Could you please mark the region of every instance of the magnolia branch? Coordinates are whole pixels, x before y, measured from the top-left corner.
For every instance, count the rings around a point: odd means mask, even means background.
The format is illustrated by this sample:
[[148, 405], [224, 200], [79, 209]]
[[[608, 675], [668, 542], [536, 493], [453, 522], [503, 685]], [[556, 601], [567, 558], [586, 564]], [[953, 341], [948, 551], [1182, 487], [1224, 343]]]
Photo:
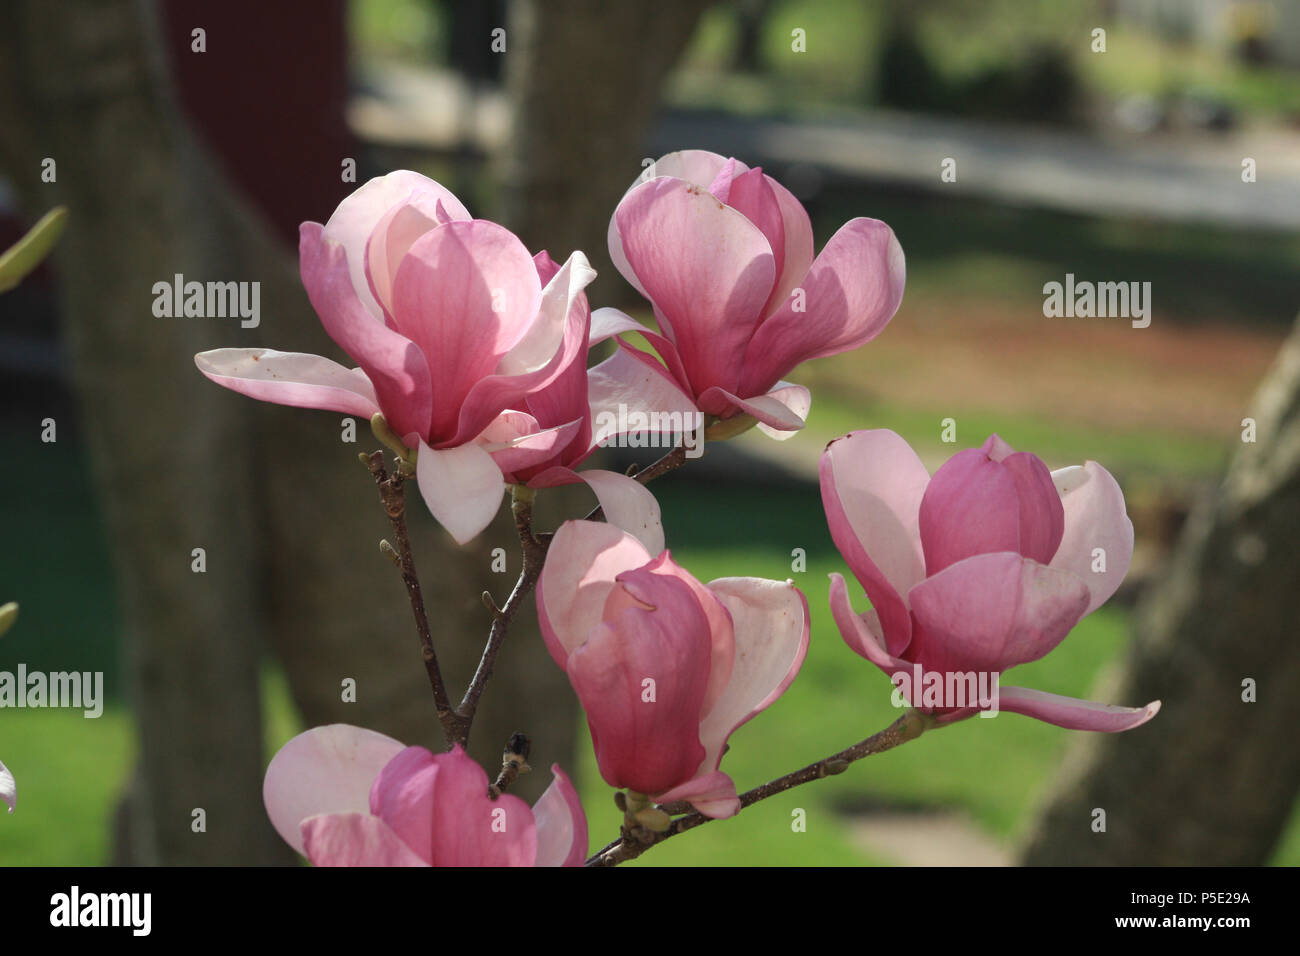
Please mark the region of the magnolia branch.
[[[401, 572], [415, 618], [425, 665], [435, 697], [435, 705], [448, 747], [457, 743], [466, 748], [479, 702], [493, 669], [513, 617], [534, 590], [543, 567], [551, 535], [535, 533], [532, 528], [534, 490], [523, 485], [512, 485], [512, 511], [523, 557], [523, 567], [505, 604], [499, 608], [485, 590], [483, 600], [493, 617], [486, 643], [475, 673], [458, 706], [452, 708], [436, 657], [426, 610], [415, 567], [405, 520], [404, 482], [408, 476], [406, 459], [399, 459], [397, 471], [390, 476], [385, 469], [382, 450], [360, 457], [375, 478], [384, 506], [394, 530], [397, 547], [381, 541], [381, 549], [392, 558]], [[634, 479], [644, 484], [681, 466], [686, 460], [686, 447], [678, 446], [651, 465], [633, 474]], [[377, 436], [391, 447], [401, 447], [387, 432], [383, 420], [371, 420]], [[604, 520], [603, 510], [598, 507], [585, 520]]]
[[[746, 792], [739, 797], [741, 809], [811, 781], [842, 773], [854, 761], [889, 750], [919, 736], [929, 725], [929, 718], [910, 708], [890, 726], [850, 747]], [[655, 832], [646, 828], [623, 826], [621, 836], [603, 848], [586, 861], [587, 867], [611, 867], [636, 858], [652, 847], [678, 834], [710, 822], [711, 818], [695, 811], [673, 819], [664, 832]], [[674, 812], [679, 808], [675, 805], [662, 808]]]
[[451, 706], [436, 655], [427, 614], [414, 562], [405, 516], [404, 482], [407, 476], [400, 466], [390, 477], [385, 468], [383, 451], [376, 451], [361, 458], [375, 479], [385, 511], [389, 518], [397, 544], [384, 549], [395, 559], [405, 584], [417, 628], [424, 665], [433, 691], [438, 717], [449, 745], [456, 739], [458, 719]]
[[515, 485], [512, 491], [512, 510], [523, 556], [523, 568], [504, 606], [497, 608], [486, 590], [483, 595], [484, 601], [494, 616], [479, 664], [456, 712], [462, 726], [458, 742], [466, 746], [481, 695], [492, 673], [498, 653], [506, 635], [510, 623], [519, 608], [532, 592], [540, 575], [545, 559], [550, 537], [535, 535], [532, 530], [532, 507], [536, 492], [526, 486]]

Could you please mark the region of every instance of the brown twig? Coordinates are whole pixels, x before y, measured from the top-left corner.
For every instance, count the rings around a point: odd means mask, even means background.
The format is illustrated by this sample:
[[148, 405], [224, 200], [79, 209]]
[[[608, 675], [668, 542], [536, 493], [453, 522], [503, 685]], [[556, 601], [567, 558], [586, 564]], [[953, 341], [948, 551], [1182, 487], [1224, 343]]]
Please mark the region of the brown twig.
[[[415, 617], [425, 664], [434, 693], [436, 710], [449, 748], [457, 743], [466, 748], [477, 708], [514, 615], [532, 593], [540, 576], [552, 535], [532, 531], [532, 508], [535, 492], [526, 486], [512, 486], [512, 509], [523, 556], [523, 567], [506, 603], [499, 608], [486, 591], [483, 596], [484, 603], [493, 616], [488, 638], [475, 673], [458, 706], [452, 709], [439, 668], [406, 527], [403, 483], [408, 476], [399, 461], [398, 470], [390, 476], [385, 469], [382, 450], [360, 457], [375, 478], [385, 509], [393, 526], [397, 546], [381, 541], [381, 550], [395, 561], [401, 571]], [[686, 461], [685, 446], [678, 446], [648, 467], [637, 471], [632, 477], [644, 484], [681, 466]], [[603, 511], [598, 506], [585, 520], [604, 520]]]
[[[844, 750], [746, 792], [738, 797], [742, 810], [760, 801], [808, 782], [843, 772], [853, 762], [867, 756], [883, 752], [917, 737], [928, 727], [928, 718], [912, 708], [887, 728]], [[637, 857], [653, 846], [678, 834], [710, 822], [711, 818], [696, 811], [674, 819], [666, 831], [660, 833], [623, 827], [620, 838], [607, 845], [586, 861], [588, 867], [612, 867]]]
[[544, 564], [549, 539], [536, 536], [532, 531], [532, 508], [535, 492], [525, 486], [516, 485], [512, 493], [512, 510], [523, 556], [523, 567], [511, 593], [505, 604], [499, 608], [492, 607], [493, 619], [478, 667], [456, 711], [456, 715], [460, 724], [458, 742], [466, 746], [479, 701], [493, 670], [496, 658], [515, 613], [533, 591]]
[[397, 542], [395, 547], [387, 542], [381, 542], [381, 549], [395, 560], [401, 572], [416, 623], [424, 665], [433, 691], [437, 713], [449, 746], [457, 739], [458, 716], [452, 709], [433, 644], [429, 622], [414, 562], [405, 516], [405, 499], [403, 486], [406, 476], [400, 468], [390, 476], [385, 468], [383, 451], [376, 451], [368, 456], [362, 456], [376, 482], [385, 511], [389, 518]]

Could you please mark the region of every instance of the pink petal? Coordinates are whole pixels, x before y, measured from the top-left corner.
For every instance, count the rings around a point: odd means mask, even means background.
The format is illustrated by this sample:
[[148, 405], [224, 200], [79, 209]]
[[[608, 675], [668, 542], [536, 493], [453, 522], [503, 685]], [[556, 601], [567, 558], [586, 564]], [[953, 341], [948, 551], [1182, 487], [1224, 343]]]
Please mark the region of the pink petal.
[[750, 415], [771, 429], [790, 433], [802, 429], [806, 422], [780, 396], [762, 395], [744, 399], [720, 387], [714, 386], [701, 393], [698, 400], [700, 408], [712, 414], [728, 417], [737, 410]]
[[570, 655], [602, 620], [605, 604], [617, 576], [625, 571], [644, 566], [652, 557], [636, 538], [620, 529], [604, 522], [566, 521], [554, 535], [537, 586], [537, 600], [539, 623], [547, 647], [562, 670], [566, 668]]
[[691, 398], [662, 366], [649, 355], [619, 341], [616, 353], [587, 372], [589, 410], [593, 428], [590, 440], [590, 448], [617, 441], [630, 434], [652, 434], [635, 427], [638, 420], [667, 423], [675, 430], [682, 427], [692, 431], [703, 419]]
[[716, 179], [724, 167], [729, 167], [734, 175], [742, 174], [750, 168], [741, 161], [732, 157], [726, 157], [710, 151], [698, 149], [686, 149], [672, 152], [658, 159], [642, 175], [647, 178], [674, 177], [708, 188]]
[[387, 763], [405, 748], [403, 744], [380, 733], [343, 723], [311, 728], [288, 741], [271, 760], [264, 779], [263, 797], [269, 818], [276, 831], [299, 853], [305, 853], [298, 825], [306, 818], [322, 813], [368, 811], [371, 785]]
[[[549, 388], [574, 364], [584, 368], [590, 313], [583, 290], [596, 275], [581, 252], [574, 252], [542, 291], [533, 327], [524, 339], [501, 360], [493, 373], [474, 384], [460, 409], [456, 443], [472, 438], [504, 408], [519, 407], [520, 401]], [[538, 406], [542, 414], [556, 414], [548, 411]]]
[[[531, 415], [511, 411], [504, 413], [479, 438], [479, 444], [489, 453], [503, 474], [509, 476], [547, 464], [558, 459], [579, 436], [583, 423], [581, 419], [542, 429]], [[519, 432], [512, 436], [505, 434], [510, 427], [526, 428], [530, 426], [532, 430]], [[498, 440], [482, 440], [486, 438], [497, 438]]]
[[[645, 182], [658, 177], [675, 177], [707, 188], [716, 178], [721, 168], [729, 162], [733, 164], [732, 168], [743, 172], [747, 167], [738, 161], [703, 150], [683, 150], [665, 155], [643, 170], [626, 192], [631, 191]], [[608, 248], [611, 260], [620, 274], [644, 296], [649, 299], [626, 258], [618, 231], [616, 210], [610, 221], [607, 232]]]
[[764, 311], [766, 315], [770, 315], [787, 301], [792, 291], [804, 280], [814, 260], [814, 238], [809, 216], [802, 205], [789, 190], [768, 175], [766, 178], [781, 211], [784, 240], [784, 263], [778, 274], [774, 287]]
[[[529, 393], [525, 401], [528, 408], [542, 427], [550, 427], [577, 420], [579, 435], [575, 437], [574, 445], [564, 457], [561, 464], [574, 464], [584, 456], [590, 444], [591, 425], [588, 398], [588, 374], [585, 361], [580, 358], [581, 347], [578, 354], [550, 384]], [[585, 294], [576, 296], [575, 303], [580, 311], [585, 333], [590, 320]], [[548, 288], [544, 293], [554, 295], [556, 291]], [[560, 266], [555, 266], [555, 273], [559, 271]]]
[[702, 767], [707, 771], [717, 770], [729, 737], [735, 730], [774, 702], [795, 678], [806, 655], [810, 634], [810, 622], [806, 598], [792, 583], [748, 577], [716, 579], [707, 586], [727, 607], [734, 627], [735, 642], [734, 661], [729, 680], [720, 698], [706, 713], [699, 732], [707, 752]]
[[728, 203], [732, 182], [738, 174], [737, 166], [738, 161], [733, 157], [728, 159], [718, 171], [711, 182], [707, 186], [708, 192], [724, 203]]
[[467, 543], [489, 526], [500, 507], [505, 488], [502, 472], [490, 454], [481, 445], [471, 444], [439, 450], [430, 447], [420, 439], [416, 469], [419, 490], [431, 513], [459, 544]]
[[560, 268], [559, 264], [555, 262], [546, 250], [543, 250], [533, 256], [533, 260], [538, 272], [539, 281], [544, 286], [549, 283]]
[[[663, 361], [668, 373], [684, 391], [689, 391], [689, 381], [676, 348], [672, 341], [616, 309], [607, 307], [595, 310], [592, 314], [590, 344], [593, 346], [612, 336], [634, 332], [645, 338]], [[620, 339], [619, 344], [648, 359], [644, 352], [629, 345]]]
[[1060, 499], [1047, 467], [1038, 457], [1026, 452], [1016, 452], [1002, 459], [1001, 464], [1011, 475], [1016, 485], [1019, 504], [1020, 554], [1043, 564], [1049, 563], [1058, 549], [1064, 529], [1064, 514]]
[[0, 799], [9, 807], [8, 812], [12, 814], [16, 808], [16, 782], [12, 773], [0, 761]]
[[410, 247], [417, 239], [440, 224], [435, 219], [421, 211], [414, 205], [404, 203], [392, 207], [379, 221], [371, 233], [365, 249], [366, 273], [370, 293], [382, 311], [386, 324], [395, 328], [392, 292], [397, 270]]
[[483, 769], [457, 743], [451, 752], [434, 756], [438, 769], [434, 785], [433, 808], [433, 866], [533, 866], [536, 862], [538, 841], [533, 814], [525, 802], [511, 794], [504, 794], [493, 800], [488, 794], [489, 781]]
[[579, 797], [569, 778], [557, 764], [552, 764], [553, 781], [531, 809], [536, 822], [537, 842], [536, 867], [583, 866], [588, 850], [588, 825]]
[[658, 553], [664, 549], [664, 537], [659, 504], [646, 486], [623, 474], [597, 469], [589, 469], [578, 472], [558, 466], [549, 469], [536, 476], [530, 484], [534, 487], [551, 487], [584, 481], [594, 492], [608, 523], [636, 538], [649, 553]]
[[741, 808], [732, 779], [725, 772], [713, 771], [696, 777], [657, 796], [656, 803], [667, 804], [682, 801], [688, 802], [703, 815], [715, 819], [724, 819], [735, 815]]
[[[783, 212], [772, 185], [772, 179], [757, 168], [733, 176], [725, 203], [741, 213], [763, 233], [769, 244], [773, 256], [774, 276], [783, 275], [785, 256], [785, 242]], [[778, 292], [774, 285], [761, 311], [764, 316], [781, 300], [771, 298]]]
[[926, 576], [919, 529], [920, 505], [930, 478], [924, 465], [904, 440], [890, 430], [857, 431], [830, 443], [822, 456], [819, 468], [822, 500], [832, 538], [879, 615], [890, 654], [902, 654], [910, 640], [911, 624], [905, 599], [907, 592]]
[[775, 279], [771, 249], [761, 231], [739, 212], [721, 203], [703, 188], [674, 178], [660, 178], [640, 185], [621, 200], [615, 216], [627, 259], [666, 324], [696, 394], [715, 384], [734, 391], [739, 382], [742, 359]]
[[1103, 704], [1014, 686], [1004, 686], [999, 689], [999, 708], [1003, 711], [1021, 714], [1069, 729], [1109, 732], [1118, 732], [1132, 729], [1145, 723], [1158, 714], [1162, 701], [1153, 701], [1144, 707], [1134, 708]]
[[909, 665], [886, 650], [878, 616], [874, 610], [869, 610], [860, 616], [852, 608], [844, 578], [839, 573], [830, 573], [829, 603], [834, 618], [843, 638], [850, 648], [889, 675], [901, 669], [908, 669]]
[[660, 793], [692, 777], [706, 754], [698, 736], [701, 708], [709, 677], [710, 637], [708, 622], [689, 588], [670, 577], [647, 574], [636, 585], [647, 590], [653, 580], [654, 611], [631, 605], [595, 627], [569, 658], [567, 672], [585, 711], [602, 777], [613, 787], [626, 787], [644, 794]]
[[789, 295], [779, 309], [764, 321], [747, 347], [741, 389], [752, 394], [765, 392], [797, 365], [809, 360], [858, 348], [880, 333], [900, 306], [905, 280], [905, 257], [890, 227], [881, 221], [860, 218], [849, 221], [831, 238], [797, 287], [803, 290], [803, 311], [795, 311], [799, 301]]
[[375, 779], [370, 791], [369, 806], [371, 814], [385, 822], [419, 858], [431, 864], [433, 859], [433, 821], [436, 809], [434, 802], [438, 765], [433, 754], [424, 747], [412, 746], [405, 749], [386, 764]]
[[[787, 408], [793, 416], [805, 423], [811, 407], [811, 394], [806, 387], [783, 381], [777, 383], [765, 398], [779, 403]], [[757, 427], [759, 431], [776, 440], [781, 441], [787, 440], [796, 434], [796, 430], [784, 429], [760, 421]]]
[[1020, 502], [1014, 475], [1000, 463], [992, 461], [983, 448], [964, 450], [952, 456], [934, 475], [924, 493], [919, 509], [919, 527], [928, 575], [934, 575], [956, 562], [973, 555], [1000, 552], [1018, 552], [1020, 544]]
[[[433, 392], [432, 434], [439, 443], [456, 437], [461, 407], [470, 391], [480, 380], [494, 372], [502, 358], [528, 335], [536, 321], [541, 289], [535, 265], [521, 242], [507, 229], [487, 221], [475, 220], [445, 224], [420, 236], [403, 256], [393, 283], [393, 318], [396, 328], [418, 345], [429, 362]], [[500, 409], [495, 409], [473, 432], [477, 434]]]
[[342, 244], [324, 239], [320, 224], [304, 223], [300, 229], [300, 273], [311, 303], [329, 336], [359, 364], [374, 387], [380, 406], [393, 430], [401, 436], [426, 434], [431, 412], [432, 392], [429, 368], [424, 355], [417, 345], [367, 312], [353, 287], [346, 253]]
[[[646, 570], [657, 575], [676, 578], [690, 589], [708, 621], [710, 636], [710, 659], [709, 680], [701, 707], [701, 715], [708, 714], [725, 690], [731, 678], [736, 650], [736, 641], [731, 612], [719, 596], [674, 561], [668, 551], [663, 551], [646, 566]], [[606, 618], [610, 611], [607, 605]]]
[[345, 250], [351, 283], [364, 308], [376, 319], [382, 321], [381, 310], [372, 295], [366, 277], [366, 249], [368, 241], [382, 217], [396, 206], [409, 204], [429, 219], [439, 223], [452, 219], [467, 220], [471, 218], [466, 209], [452, 193], [433, 180], [409, 170], [397, 170], [387, 175], [369, 180], [342, 201], [323, 228], [324, 238], [342, 245]]
[[[1114, 478], [1096, 462], [1088, 461], [1082, 466], [1074, 466], [1053, 472], [1051, 477], [1060, 495], [1064, 512], [1064, 530], [1059, 547], [1051, 561], [1051, 566], [1073, 572], [1083, 580], [1091, 593], [1085, 613], [1089, 613], [1108, 600], [1122, 582], [1131, 562], [1134, 543], [1133, 525], [1126, 512], [1123, 494]], [[1097, 549], [1104, 551], [1105, 571], [1095, 571], [1099, 557], [1093, 553]]]
[[1089, 596], [1084, 581], [1073, 573], [1041, 565], [1014, 552], [977, 555], [958, 562], [914, 587], [908, 597], [914, 621], [913, 640], [906, 657], [936, 672], [999, 672], [1021, 663], [1039, 659], [1055, 647], [1085, 613]]
[[365, 813], [350, 812], [315, 815], [303, 820], [301, 826], [301, 840], [305, 848], [304, 853], [314, 865], [322, 867], [409, 867], [430, 866], [428, 862], [421, 859], [380, 819]]
[[363, 417], [367, 422], [380, 409], [374, 389], [361, 369], [348, 369], [326, 358], [304, 353], [289, 353], [260, 348], [244, 349], [227, 348], [207, 351], [195, 356], [196, 365], [202, 374], [219, 385], [256, 399], [289, 406], [327, 410]]

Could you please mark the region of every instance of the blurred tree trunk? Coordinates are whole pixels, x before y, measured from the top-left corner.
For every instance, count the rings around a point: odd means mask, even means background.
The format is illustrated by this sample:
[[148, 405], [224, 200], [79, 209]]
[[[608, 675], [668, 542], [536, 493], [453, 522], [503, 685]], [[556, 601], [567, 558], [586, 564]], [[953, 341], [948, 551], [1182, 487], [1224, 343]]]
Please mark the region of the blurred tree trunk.
[[737, 37], [732, 60], [733, 69], [739, 72], [758, 75], [763, 69], [763, 30], [771, 12], [772, 0], [741, 0], [735, 6]]
[[[193, 368], [193, 353], [218, 346], [261, 345], [341, 356], [325, 337], [297, 278], [295, 262], [218, 171], [172, 103], [151, 5], [125, 0], [25, 0], [0, 9], [0, 145], [6, 168], [31, 210], [67, 203], [71, 221], [56, 259], [63, 293], [64, 337], [82, 406], [117, 572], [130, 694], [140, 739], [139, 764], [119, 821], [117, 862], [144, 864], [288, 863], [292, 856], [270, 829], [259, 796], [265, 763], [259, 677], [260, 647], [268, 637], [286, 668], [293, 697], [307, 725], [346, 720], [440, 749], [441, 741], [400, 576], [375, 547], [389, 529], [371, 479], [355, 456], [376, 446], [361, 421], [356, 444], [344, 444], [338, 418], [258, 404], [212, 385]], [[503, 601], [513, 575], [490, 573], [490, 548], [506, 546], [512, 573], [520, 567], [507, 515], [467, 551], [456, 548], [411, 495], [412, 538], [446, 671], [457, 694], [473, 671], [490, 620], [477, 595], [486, 588]], [[483, 700], [470, 751], [493, 772], [508, 733], [522, 728], [535, 737], [534, 763], [573, 765], [575, 717], [570, 688], [522, 617]], [[233, 320], [154, 317], [152, 286], [178, 273], [189, 279], [261, 282], [262, 327], [244, 330]], [[549, 774], [522, 777], [517, 792], [535, 797]], [[300, 149], [293, 161], [339, 164], [342, 158]], [[57, 161], [57, 182], [40, 182], [42, 157]], [[341, 701], [342, 679], [357, 680], [357, 702]], [[206, 550], [206, 573], [191, 572], [191, 550]], [[207, 833], [191, 832], [191, 812], [205, 809]]]
[[644, 146], [665, 77], [692, 35], [700, 15], [712, 0], [661, 0], [652, 4], [608, 2], [597, 0], [511, 0], [505, 75], [513, 109], [513, 133], [503, 158], [503, 217], [531, 249], [547, 248], [560, 263], [576, 248], [584, 251], [602, 277], [593, 286], [595, 303], [609, 302], [626, 284], [613, 272], [606, 249], [606, 230], [617, 201], [643, 170]]
[[[178, 272], [194, 276], [239, 276], [233, 256], [239, 233], [208, 167], [168, 114], [148, 45], [129, 1], [7, 3], [0, 28], [6, 84], [15, 92], [19, 114], [0, 121], [9, 142], [20, 129], [27, 149], [8, 170], [33, 209], [64, 202], [70, 207], [70, 224], [58, 254], [65, 334], [106, 514], [128, 656], [126, 669], [139, 730], [140, 752], [119, 859], [148, 863], [270, 862], [286, 858], [258, 805], [262, 764], [257, 642], [259, 623], [252, 599], [261, 566], [248, 558], [255, 538], [253, 447], [246, 437], [250, 410], [228, 402], [186, 367], [185, 355], [216, 344], [217, 326], [193, 320], [154, 318], [151, 287]], [[42, 157], [56, 162], [56, 183], [40, 182]], [[206, 573], [191, 571], [194, 548], [205, 549]], [[192, 812], [202, 808], [208, 832], [192, 832]]]
[[[1221, 489], [1193, 512], [1167, 574], [1139, 604], [1134, 644], [1126, 664], [1098, 699], [1134, 705], [1161, 698], [1164, 708], [1150, 724], [1128, 733], [1082, 735], [1069, 754], [1054, 793], [1024, 847], [1022, 861], [1033, 865], [1264, 865], [1289, 819], [1300, 784], [1300, 751], [1293, 739], [1300, 717], [1300, 643], [1296, 638], [1297, 569], [1300, 565], [1300, 321], [1252, 403], [1258, 442], [1241, 444]], [[1093, 808], [1106, 810], [1107, 833], [1090, 830]], [[1244, 702], [1246, 681], [1256, 685], [1257, 702]]]

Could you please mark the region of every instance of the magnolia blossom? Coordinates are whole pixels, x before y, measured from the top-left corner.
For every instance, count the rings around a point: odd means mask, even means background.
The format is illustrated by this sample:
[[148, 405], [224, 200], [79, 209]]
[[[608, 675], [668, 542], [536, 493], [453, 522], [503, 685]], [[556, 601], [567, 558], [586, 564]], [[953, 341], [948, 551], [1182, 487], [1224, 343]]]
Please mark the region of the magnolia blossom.
[[[871, 611], [854, 613], [843, 576], [831, 574], [830, 606], [843, 637], [852, 649], [890, 675], [911, 675], [915, 664], [928, 673], [999, 673], [1015, 665], [1039, 659], [1055, 647], [1080, 619], [1106, 601], [1120, 585], [1131, 560], [1134, 537], [1120, 488], [1106, 469], [1091, 461], [1051, 473], [1036, 455], [1015, 451], [995, 434], [982, 447], [957, 453], [931, 477], [913, 450], [892, 430], [857, 431], [832, 442], [821, 457], [820, 474], [823, 503], [834, 542], [872, 602]], [[1119, 731], [1139, 726], [1157, 713], [1160, 701], [1138, 708], [1105, 705], [1018, 687], [1000, 687], [998, 707], [1072, 729]], [[978, 707], [934, 708], [937, 719], [944, 723], [971, 716]]]
[[0, 761], [0, 800], [7, 804], [9, 813], [13, 813], [16, 807], [16, 781], [11, 772]]
[[610, 223], [608, 241], [611, 258], [623, 276], [652, 303], [662, 334], [653, 333], [617, 310], [601, 309], [592, 318], [600, 333], [638, 331], [652, 343], [675, 379], [695, 400], [700, 411], [724, 420], [745, 412], [758, 420], [766, 433], [781, 439], [802, 428], [811, 403], [808, 390], [781, 380], [801, 362], [858, 348], [881, 332], [901, 304], [905, 275], [904, 255], [890, 228], [878, 220], [855, 217], [838, 230], [815, 259], [810, 217], [791, 193], [760, 169], [704, 150], [685, 150], [658, 159], [621, 200]]
[[635, 537], [604, 523], [569, 520], [556, 532], [536, 592], [542, 633], [552, 657], [565, 670], [585, 710], [601, 774], [610, 785], [652, 797], [659, 803], [687, 801], [709, 817], [728, 817], [740, 810], [734, 784], [719, 768], [730, 734], [782, 695], [800, 669], [810, 636], [806, 599], [792, 583], [744, 577], [723, 578], [704, 585], [672, 561], [667, 550], [654, 557]]
[[[473, 219], [454, 195], [437, 183], [411, 171], [399, 171], [367, 182], [342, 202], [326, 224], [303, 223], [300, 233], [300, 272], [309, 297], [328, 334], [360, 367], [347, 368], [321, 356], [256, 348], [212, 350], [195, 356], [199, 370], [220, 385], [261, 400], [364, 416], [382, 412], [390, 428], [418, 453], [416, 472], [420, 491], [433, 514], [461, 544], [482, 532], [498, 510], [505, 484], [503, 470], [513, 472], [552, 460], [576, 439], [585, 410], [564, 409], [575, 417], [542, 425], [527, 410], [531, 401], [566, 375], [574, 392], [584, 372], [591, 314], [583, 290], [595, 274], [580, 251], [558, 268], [543, 252], [535, 259], [512, 233], [496, 223]], [[653, 502], [633, 481], [604, 480], [593, 484], [599, 496], [630, 496], [636, 503], [611, 502], [610, 514], [647, 511]]]
[[[602, 423], [613, 421], [630, 431], [643, 422], [686, 420], [695, 413], [693, 403], [659, 363], [621, 344], [614, 355], [589, 370], [580, 361], [570, 365], [550, 384], [526, 396], [519, 408], [503, 412], [480, 436], [508, 482], [543, 488], [584, 481], [595, 491], [608, 521], [635, 535], [655, 554], [664, 547], [658, 503], [646, 487], [623, 474], [597, 469], [573, 470], [603, 444], [617, 442], [628, 433]], [[542, 281], [547, 282], [560, 269], [544, 251], [535, 258]], [[593, 340], [584, 328], [584, 349], [608, 337], [609, 332]]]
[[380, 733], [337, 723], [312, 729], [290, 740], [269, 763], [262, 794], [272, 824], [287, 843], [317, 866], [575, 866], [583, 864], [587, 850], [587, 823], [575, 789], [558, 766], [552, 766], [553, 783], [532, 808], [511, 794], [489, 797], [487, 773], [457, 745], [448, 753], [434, 754], [421, 747], [408, 747]]

